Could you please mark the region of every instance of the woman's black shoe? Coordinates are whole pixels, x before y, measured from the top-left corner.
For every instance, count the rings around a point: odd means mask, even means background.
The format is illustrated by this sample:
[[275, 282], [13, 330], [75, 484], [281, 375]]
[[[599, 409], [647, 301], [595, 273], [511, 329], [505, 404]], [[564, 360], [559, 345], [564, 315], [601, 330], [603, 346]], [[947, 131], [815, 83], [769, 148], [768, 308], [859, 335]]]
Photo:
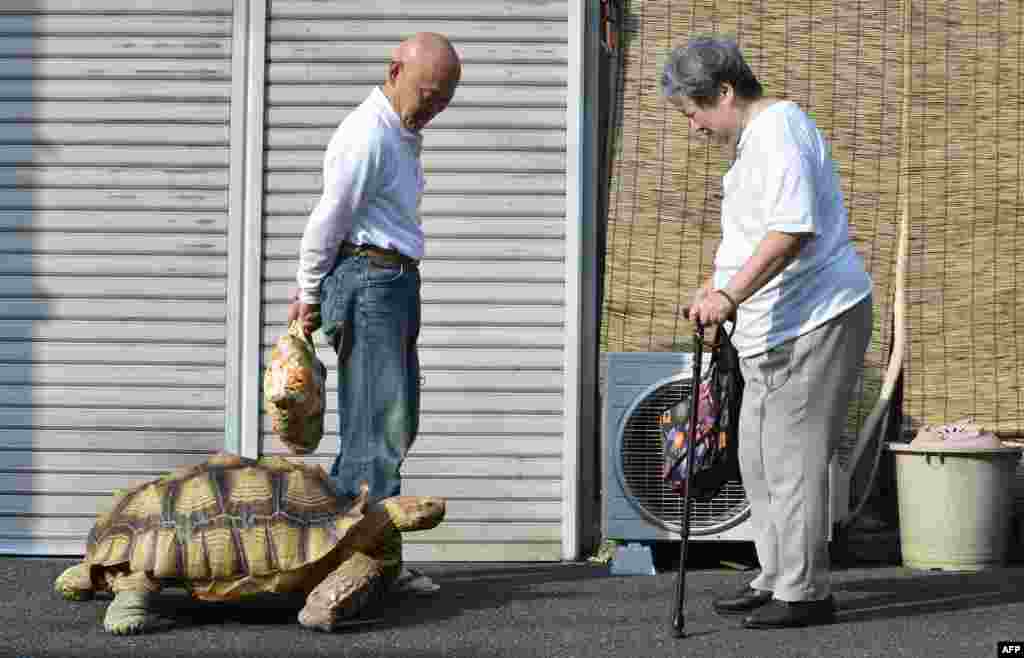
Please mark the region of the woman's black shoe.
[[772, 591], [759, 590], [746, 586], [733, 595], [716, 599], [713, 604], [714, 610], [720, 614], [740, 614], [750, 612], [772, 601]]
[[835, 606], [834, 599], [830, 596], [826, 599], [811, 601], [787, 602], [774, 600], [744, 619], [743, 626], [747, 628], [765, 629], [780, 628], [789, 628], [828, 624], [832, 623], [835, 619]]

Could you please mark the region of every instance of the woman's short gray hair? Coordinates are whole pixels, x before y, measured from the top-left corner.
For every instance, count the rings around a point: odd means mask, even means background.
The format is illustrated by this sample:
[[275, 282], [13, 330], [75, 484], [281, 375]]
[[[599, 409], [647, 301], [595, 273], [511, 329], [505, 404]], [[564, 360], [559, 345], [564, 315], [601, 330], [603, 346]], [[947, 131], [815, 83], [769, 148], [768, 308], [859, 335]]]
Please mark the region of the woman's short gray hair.
[[738, 97], [752, 99], [762, 96], [762, 86], [751, 70], [736, 42], [728, 38], [716, 36], [699, 36], [690, 40], [686, 45], [673, 50], [664, 66], [661, 80], [663, 93], [666, 97], [683, 96], [692, 98], [699, 106], [709, 106], [720, 93], [720, 84], [725, 83], [732, 85]]

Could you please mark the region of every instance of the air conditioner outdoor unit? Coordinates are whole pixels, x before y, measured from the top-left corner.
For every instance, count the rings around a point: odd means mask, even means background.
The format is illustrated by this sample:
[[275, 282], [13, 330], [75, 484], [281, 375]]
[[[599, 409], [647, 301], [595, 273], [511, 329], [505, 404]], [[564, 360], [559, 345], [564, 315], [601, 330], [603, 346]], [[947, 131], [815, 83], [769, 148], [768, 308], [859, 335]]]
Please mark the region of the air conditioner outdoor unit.
[[[657, 421], [659, 415], [691, 390], [692, 355], [688, 353], [607, 353], [606, 383], [603, 408], [603, 462], [602, 529], [604, 538], [632, 542], [679, 540], [682, 500], [660, 478], [663, 455], [663, 443]], [[740, 481], [729, 481], [712, 501], [693, 503], [690, 541], [745, 541], [754, 539], [749, 516], [749, 505]], [[830, 469], [830, 508], [833, 522], [846, 518], [849, 511], [849, 489], [851, 476], [840, 464], [852, 451], [852, 445], [839, 447]]]

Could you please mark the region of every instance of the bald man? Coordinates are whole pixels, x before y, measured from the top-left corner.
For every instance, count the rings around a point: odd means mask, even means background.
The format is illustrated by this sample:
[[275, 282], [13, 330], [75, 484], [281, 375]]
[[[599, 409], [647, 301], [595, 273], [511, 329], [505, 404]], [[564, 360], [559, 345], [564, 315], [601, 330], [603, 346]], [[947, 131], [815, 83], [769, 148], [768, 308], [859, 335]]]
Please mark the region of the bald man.
[[[321, 325], [338, 356], [338, 453], [329, 474], [340, 495], [356, 496], [361, 480], [369, 483], [371, 496], [379, 498], [400, 494], [400, 466], [417, 436], [420, 395], [420, 371], [416, 345], [420, 326], [420, 278], [418, 266], [425, 247], [419, 212], [425, 182], [421, 161], [422, 129], [450, 103], [460, 78], [462, 68], [456, 51], [443, 35], [422, 32], [401, 43], [393, 52], [386, 81], [342, 121], [329, 142], [323, 162], [323, 193], [310, 217], [301, 241], [297, 276], [298, 290], [289, 309], [289, 320], [300, 318], [308, 334]], [[394, 586], [415, 593], [432, 593], [438, 588], [426, 575], [402, 568]]]

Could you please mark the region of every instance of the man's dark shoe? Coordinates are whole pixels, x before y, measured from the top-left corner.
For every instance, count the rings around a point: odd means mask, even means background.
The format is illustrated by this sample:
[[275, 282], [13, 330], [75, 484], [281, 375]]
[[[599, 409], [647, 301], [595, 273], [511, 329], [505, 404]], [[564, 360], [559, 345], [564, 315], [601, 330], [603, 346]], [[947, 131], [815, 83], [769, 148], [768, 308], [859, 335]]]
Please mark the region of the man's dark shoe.
[[752, 611], [772, 601], [772, 591], [759, 590], [746, 586], [734, 594], [714, 600], [713, 607], [720, 614], [744, 614]]
[[773, 600], [744, 619], [743, 626], [747, 628], [761, 629], [790, 628], [829, 624], [835, 621], [835, 601], [830, 595], [827, 599], [811, 601], [789, 602]]

